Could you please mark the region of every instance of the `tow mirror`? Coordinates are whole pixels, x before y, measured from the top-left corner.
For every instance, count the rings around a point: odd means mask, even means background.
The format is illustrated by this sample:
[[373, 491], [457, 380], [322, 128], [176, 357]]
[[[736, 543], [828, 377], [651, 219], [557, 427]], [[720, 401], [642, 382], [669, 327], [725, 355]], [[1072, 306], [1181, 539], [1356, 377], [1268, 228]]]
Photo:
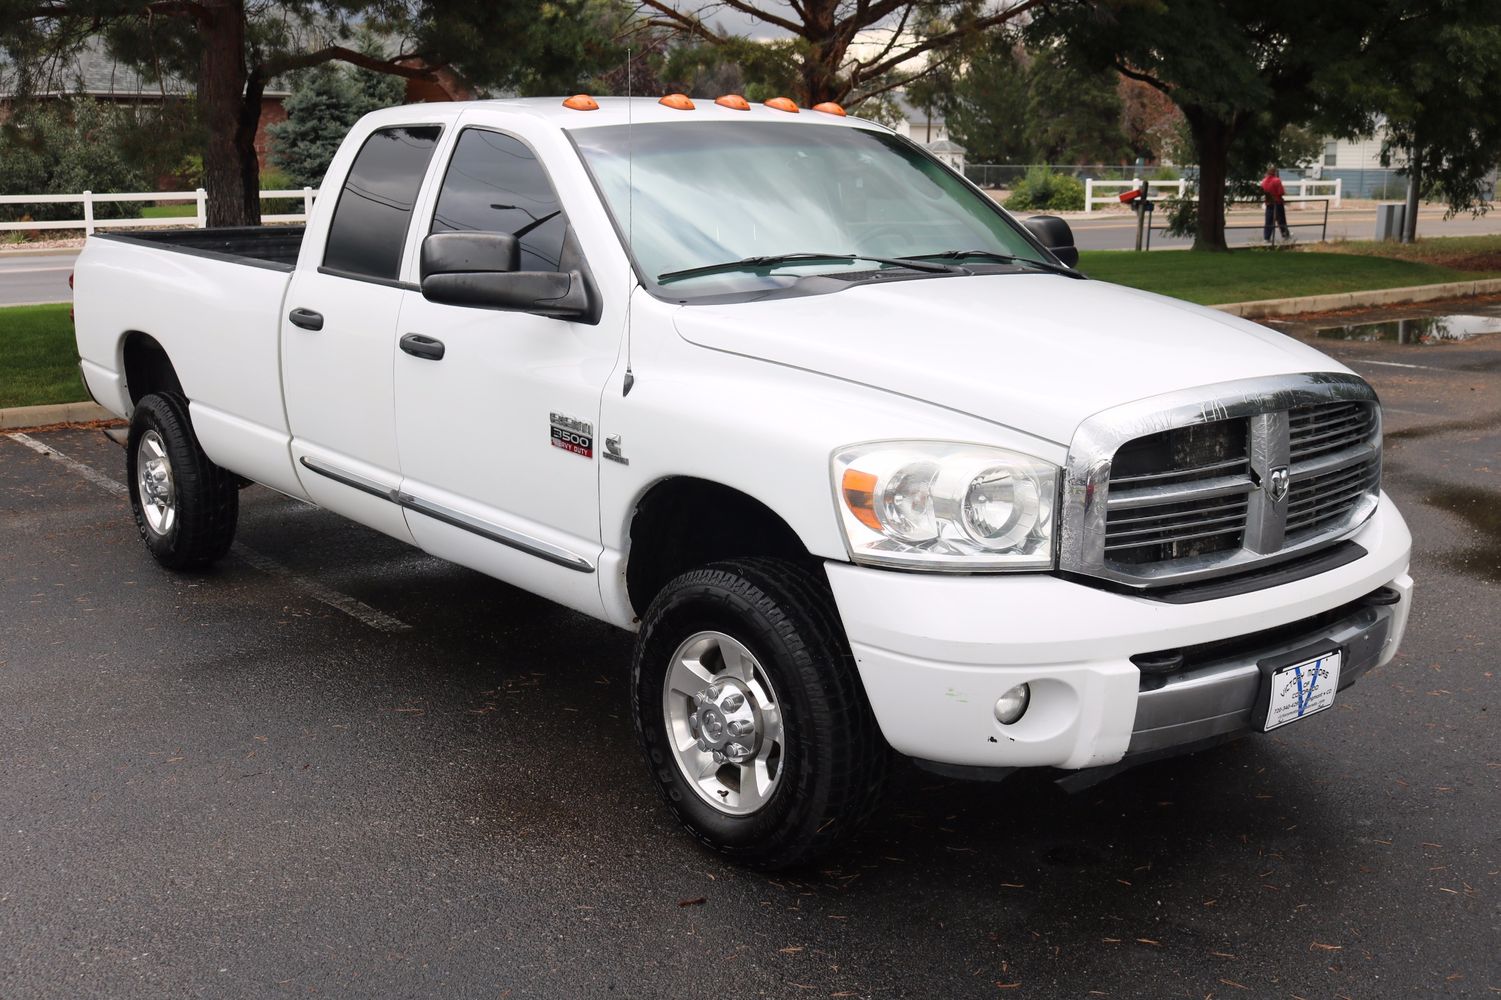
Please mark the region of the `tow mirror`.
[[1064, 264], [1070, 267], [1077, 267], [1079, 256], [1070, 227], [1065, 220], [1056, 216], [1040, 215], [1023, 219], [1023, 224], [1040, 243]]
[[582, 318], [591, 312], [586, 282], [580, 271], [519, 271], [520, 249], [516, 236], [506, 233], [441, 233], [428, 236], [422, 244], [420, 262], [422, 296], [436, 303], [532, 313], [555, 318]]
[[424, 282], [430, 275], [441, 274], [503, 272], [515, 272], [520, 270], [520, 245], [515, 236], [509, 233], [487, 232], [449, 232], [430, 235], [423, 241], [420, 259], [420, 275]]

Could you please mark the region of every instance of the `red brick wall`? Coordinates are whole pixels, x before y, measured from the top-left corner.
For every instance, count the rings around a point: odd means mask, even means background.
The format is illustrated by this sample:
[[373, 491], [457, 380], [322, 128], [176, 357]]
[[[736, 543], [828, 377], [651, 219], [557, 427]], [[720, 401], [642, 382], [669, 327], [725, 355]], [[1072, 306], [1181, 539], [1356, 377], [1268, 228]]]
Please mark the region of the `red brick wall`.
[[261, 114], [254, 141], [261, 172], [273, 168], [269, 157], [271, 141], [268, 131], [270, 126], [286, 120], [287, 116], [281, 97], [263, 97], [261, 104]]

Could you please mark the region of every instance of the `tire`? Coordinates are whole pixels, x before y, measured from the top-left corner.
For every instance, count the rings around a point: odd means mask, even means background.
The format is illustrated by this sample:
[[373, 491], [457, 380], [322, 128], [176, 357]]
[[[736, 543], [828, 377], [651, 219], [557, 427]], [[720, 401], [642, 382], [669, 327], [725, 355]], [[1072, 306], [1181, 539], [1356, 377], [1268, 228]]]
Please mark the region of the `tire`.
[[166, 569], [183, 570], [202, 568], [225, 556], [232, 543], [238, 518], [238, 490], [236, 477], [213, 463], [203, 452], [192, 430], [186, 400], [174, 393], [152, 393], [140, 399], [132, 415], [127, 442], [127, 478], [130, 500], [139, 532], [153, 558]]
[[[772, 870], [809, 863], [858, 828], [875, 808], [884, 785], [890, 753], [871, 711], [825, 582], [796, 564], [772, 558], [721, 562], [683, 574], [667, 584], [648, 609], [636, 646], [632, 672], [633, 715], [654, 783], [681, 824], [702, 843], [749, 867]], [[721, 765], [704, 746], [729, 753]]]

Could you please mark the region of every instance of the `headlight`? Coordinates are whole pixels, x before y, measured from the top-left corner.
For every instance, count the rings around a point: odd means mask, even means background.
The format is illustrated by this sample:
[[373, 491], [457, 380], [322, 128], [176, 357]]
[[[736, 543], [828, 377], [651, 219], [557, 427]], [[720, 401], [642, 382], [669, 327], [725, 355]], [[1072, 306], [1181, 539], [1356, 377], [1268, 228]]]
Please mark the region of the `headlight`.
[[979, 571], [1048, 569], [1053, 566], [1052, 521], [1057, 489], [1058, 468], [1039, 459], [996, 448], [943, 442], [883, 442], [842, 449], [832, 457], [836, 499], [850, 552], [855, 562], [922, 570]]

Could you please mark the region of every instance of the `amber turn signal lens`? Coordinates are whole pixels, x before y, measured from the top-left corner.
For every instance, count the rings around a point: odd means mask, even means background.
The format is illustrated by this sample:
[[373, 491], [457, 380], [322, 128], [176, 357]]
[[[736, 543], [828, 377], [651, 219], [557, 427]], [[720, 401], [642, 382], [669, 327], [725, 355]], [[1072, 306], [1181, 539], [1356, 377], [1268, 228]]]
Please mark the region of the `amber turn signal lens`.
[[846, 112], [839, 103], [831, 102], [823, 102], [813, 106], [812, 110], [839, 116], [846, 116]]
[[566, 99], [562, 102], [564, 107], [575, 110], [586, 111], [598, 110], [599, 105], [593, 98], [586, 94], [578, 94]]
[[743, 111], [750, 109], [750, 104], [745, 98], [737, 94], [732, 94], [728, 95], [724, 95], [716, 99], [715, 104], [730, 109]]
[[765, 106], [781, 111], [793, 113], [798, 113], [799, 109], [793, 101], [785, 97], [776, 97], [764, 102]]
[[660, 99], [659, 104], [675, 110], [693, 110], [695, 106], [690, 98], [683, 94], [679, 93], [675, 93], [664, 96]]
[[844, 501], [852, 514], [863, 524], [878, 533], [884, 531], [874, 511], [874, 496], [877, 480], [874, 474], [850, 468], [844, 471], [841, 484]]

